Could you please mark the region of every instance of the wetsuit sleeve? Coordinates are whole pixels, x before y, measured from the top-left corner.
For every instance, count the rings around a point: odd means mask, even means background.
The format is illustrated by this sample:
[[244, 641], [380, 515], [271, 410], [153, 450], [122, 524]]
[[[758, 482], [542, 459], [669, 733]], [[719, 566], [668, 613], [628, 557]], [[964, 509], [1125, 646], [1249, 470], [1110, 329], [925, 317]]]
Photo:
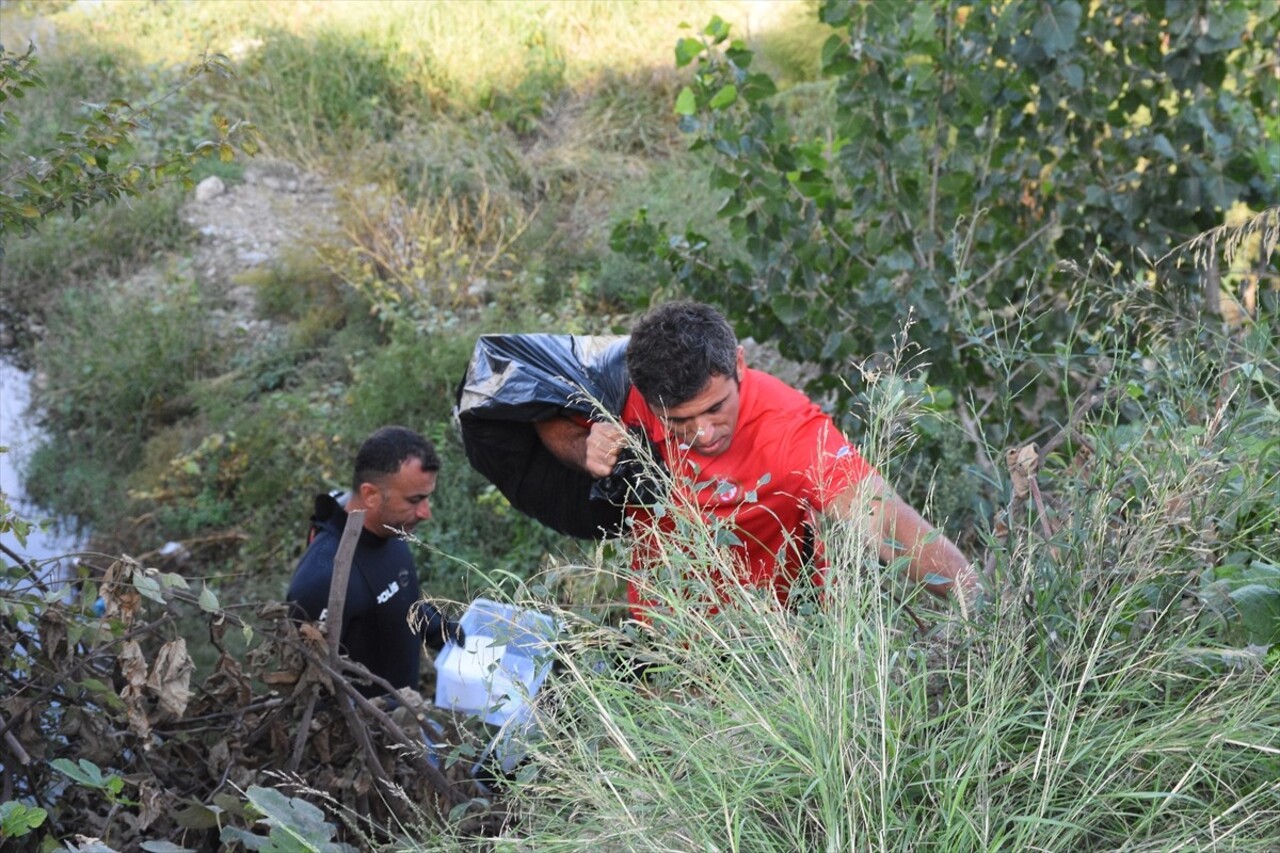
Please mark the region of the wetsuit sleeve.
[[465, 633], [460, 624], [449, 619], [437, 608], [429, 602], [419, 601], [414, 605], [416, 609], [412, 623], [416, 626], [420, 640], [433, 651], [440, 651], [448, 640], [452, 640], [459, 645], [465, 645]]

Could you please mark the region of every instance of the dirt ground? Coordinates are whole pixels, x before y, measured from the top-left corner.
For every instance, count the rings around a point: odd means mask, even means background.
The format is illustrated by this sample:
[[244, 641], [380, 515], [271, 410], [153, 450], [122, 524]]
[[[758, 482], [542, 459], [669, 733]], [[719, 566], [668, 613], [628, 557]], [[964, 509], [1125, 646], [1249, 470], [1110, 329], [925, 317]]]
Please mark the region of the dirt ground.
[[253, 288], [238, 279], [243, 274], [278, 262], [287, 251], [306, 246], [311, 240], [337, 228], [336, 203], [329, 184], [319, 175], [308, 173], [288, 162], [258, 158], [246, 164], [242, 182], [224, 182], [218, 178], [207, 178], [198, 185], [182, 208], [182, 218], [199, 236], [192, 252], [194, 271], [208, 294], [225, 303], [229, 321], [247, 332], [265, 321], [255, 318]]

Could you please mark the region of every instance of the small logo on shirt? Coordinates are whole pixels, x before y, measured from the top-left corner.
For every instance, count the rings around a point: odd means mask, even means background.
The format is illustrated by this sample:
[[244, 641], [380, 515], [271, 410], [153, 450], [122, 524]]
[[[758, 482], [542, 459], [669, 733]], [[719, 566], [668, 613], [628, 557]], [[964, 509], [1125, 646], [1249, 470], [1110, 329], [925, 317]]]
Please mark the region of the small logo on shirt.
[[377, 596], [376, 600], [379, 605], [384, 604], [400, 591], [401, 587], [397, 582], [393, 581], [390, 585]]
[[739, 502], [742, 496], [742, 487], [736, 480], [721, 477], [717, 479], [714, 485], [714, 495], [717, 501], [723, 504], [730, 504]]

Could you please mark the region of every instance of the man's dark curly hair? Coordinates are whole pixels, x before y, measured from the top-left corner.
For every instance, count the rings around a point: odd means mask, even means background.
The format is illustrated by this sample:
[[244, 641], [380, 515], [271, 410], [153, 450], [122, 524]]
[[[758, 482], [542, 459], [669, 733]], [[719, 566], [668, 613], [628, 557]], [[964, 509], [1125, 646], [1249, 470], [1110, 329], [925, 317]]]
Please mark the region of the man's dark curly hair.
[[418, 459], [423, 471], [438, 471], [441, 466], [441, 461], [432, 443], [416, 432], [402, 426], [385, 426], [372, 433], [362, 444], [357, 454], [354, 468], [353, 491], [358, 492], [361, 485], [367, 482], [377, 484], [386, 477], [399, 471], [404, 462], [410, 459]]
[[723, 314], [709, 305], [691, 302], [671, 302], [656, 307], [639, 320], [632, 331], [626, 355], [626, 362], [632, 383], [651, 406], [668, 409], [685, 403], [703, 391], [713, 376], [736, 378], [738, 340]]

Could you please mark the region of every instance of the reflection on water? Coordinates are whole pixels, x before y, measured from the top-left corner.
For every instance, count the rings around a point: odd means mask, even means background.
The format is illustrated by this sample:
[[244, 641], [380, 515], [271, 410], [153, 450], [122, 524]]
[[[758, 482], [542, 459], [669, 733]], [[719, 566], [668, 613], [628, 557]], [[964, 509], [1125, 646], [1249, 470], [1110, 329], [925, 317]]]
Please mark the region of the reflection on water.
[[[31, 521], [47, 520], [50, 515], [30, 503], [26, 496], [20, 476], [24, 464], [41, 437], [25, 420], [30, 394], [30, 376], [0, 356], [0, 447], [9, 447], [8, 452], [0, 453], [0, 492], [4, 492], [13, 512]], [[62, 570], [70, 568], [70, 559], [60, 559], [76, 550], [79, 544], [69, 533], [54, 526], [48, 530], [32, 529], [24, 546], [12, 532], [0, 533], [0, 543], [5, 547], [0, 553], [0, 563], [13, 564], [12, 553], [43, 566], [42, 576], [49, 579], [59, 578]]]

